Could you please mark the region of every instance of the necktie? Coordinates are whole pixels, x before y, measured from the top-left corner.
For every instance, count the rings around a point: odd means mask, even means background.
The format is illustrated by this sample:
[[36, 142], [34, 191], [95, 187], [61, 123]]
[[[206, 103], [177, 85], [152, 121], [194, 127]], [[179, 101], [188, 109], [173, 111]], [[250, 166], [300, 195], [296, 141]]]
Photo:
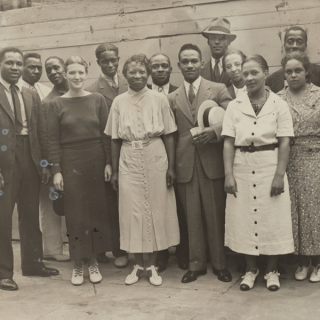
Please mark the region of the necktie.
[[189, 92], [188, 94], [189, 100], [191, 104], [192, 105], [195, 98], [195, 94], [194, 89], [192, 84], [190, 84], [189, 88]]
[[20, 101], [17, 92], [17, 90], [19, 90], [16, 85], [12, 85], [10, 86], [12, 98], [14, 107], [15, 119], [15, 123], [16, 133], [21, 133], [21, 132], [23, 128], [23, 123], [21, 109]]
[[214, 68], [213, 72], [214, 72], [215, 81], [218, 82], [220, 81], [220, 74], [219, 65], [220, 59], [216, 59], [215, 62]]
[[114, 79], [113, 79], [112, 83], [112, 87], [117, 94], [118, 94], [119, 88]]

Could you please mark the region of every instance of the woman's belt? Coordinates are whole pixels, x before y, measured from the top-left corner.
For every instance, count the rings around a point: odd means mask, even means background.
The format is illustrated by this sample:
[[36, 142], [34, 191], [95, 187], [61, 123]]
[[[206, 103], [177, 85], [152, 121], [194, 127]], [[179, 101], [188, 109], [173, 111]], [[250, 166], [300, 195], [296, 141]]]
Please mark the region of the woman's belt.
[[275, 144], [271, 144], [259, 146], [250, 145], [248, 146], [235, 146], [235, 147], [240, 149], [241, 152], [248, 152], [252, 153], [254, 152], [261, 151], [274, 150], [279, 147], [279, 144], [277, 143]]
[[130, 146], [129, 145], [135, 150], [140, 150], [146, 147], [156, 140], [160, 139], [160, 137], [155, 137], [144, 140], [132, 141], [123, 140], [122, 144]]

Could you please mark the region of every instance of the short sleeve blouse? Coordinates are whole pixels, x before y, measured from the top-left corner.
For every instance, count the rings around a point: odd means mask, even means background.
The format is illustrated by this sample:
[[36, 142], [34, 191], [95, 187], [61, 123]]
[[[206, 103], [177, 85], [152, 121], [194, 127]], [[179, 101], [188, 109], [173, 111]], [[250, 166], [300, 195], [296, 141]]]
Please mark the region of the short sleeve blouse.
[[177, 129], [175, 122], [173, 113], [170, 107], [167, 98], [162, 94], [144, 87], [140, 92], [136, 92], [129, 88], [128, 92], [122, 94], [115, 98], [113, 102], [105, 131], [106, 134], [112, 137], [112, 139], [120, 139], [130, 141], [146, 140], [175, 132]]
[[247, 94], [242, 95], [230, 102], [227, 109], [224, 117], [222, 135], [223, 137], [228, 136], [235, 138], [235, 146], [247, 146], [253, 144], [256, 146], [274, 144], [278, 142], [277, 138], [282, 137], [294, 137], [292, 120], [287, 103], [271, 92], [270, 93], [269, 98], [258, 115], [255, 114]]

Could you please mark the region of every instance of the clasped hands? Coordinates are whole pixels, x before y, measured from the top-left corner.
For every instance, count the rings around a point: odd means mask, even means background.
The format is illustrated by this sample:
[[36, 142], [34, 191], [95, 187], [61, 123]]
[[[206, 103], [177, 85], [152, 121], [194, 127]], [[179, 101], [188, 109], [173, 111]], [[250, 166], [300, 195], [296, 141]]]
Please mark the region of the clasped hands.
[[194, 144], [201, 144], [212, 143], [216, 141], [217, 137], [215, 132], [213, 128], [209, 127], [208, 128], [204, 128], [200, 133], [193, 136], [194, 141]]

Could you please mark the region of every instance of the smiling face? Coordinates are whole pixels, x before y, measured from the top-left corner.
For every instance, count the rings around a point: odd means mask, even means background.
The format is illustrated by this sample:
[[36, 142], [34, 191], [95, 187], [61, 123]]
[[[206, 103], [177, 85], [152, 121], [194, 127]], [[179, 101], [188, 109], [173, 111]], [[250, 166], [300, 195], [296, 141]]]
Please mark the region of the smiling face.
[[97, 61], [97, 62], [101, 69], [102, 73], [112, 78], [114, 77], [118, 69], [119, 59], [115, 51], [107, 51], [100, 53], [99, 58]]
[[32, 85], [39, 81], [41, 77], [42, 73], [42, 64], [40, 59], [32, 57], [29, 57], [25, 62], [23, 70], [23, 74], [22, 76], [25, 81]]
[[239, 83], [242, 79], [243, 81], [242, 66], [241, 68], [242, 61], [242, 57], [238, 54], [236, 52], [225, 57], [225, 61], [224, 61], [226, 72], [227, 75], [232, 79], [233, 83]]
[[148, 76], [147, 70], [145, 66], [139, 62], [130, 62], [128, 66], [126, 74], [126, 78], [128, 82], [131, 89], [137, 92], [141, 90], [145, 87], [147, 82]]
[[45, 68], [47, 76], [52, 84], [56, 86], [57, 85], [61, 85], [64, 81], [65, 83], [65, 79], [63, 75], [64, 73], [64, 67], [60, 61], [57, 59], [53, 58], [46, 61], [45, 66]]
[[294, 90], [298, 90], [304, 86], [306, 85], [307, 79], [306, 80], [307, 73], [302, 63], [299, 61], [295, 59], [290, 59], [285, 66], [285, 77], [287, 81], [290, 88]]
[[286, 53], [288, 53], [294, 51], [299, 51], [303, 52], [306, 50], [307, 46], [306, 40], [302, 31], [300, 30], [291, 30], [287, 33], [286, 40], [284, 46]]
[[71, 63], [73, 64], [68, 65], [64, 76], [68, 83], [69, 87], [69, 89], [78, 90], [82, 89], [87, 76], [87, 74], [84, 66], [80, 64], [76, 63]]
[[210, 48], [212, 57], [215, 59], [220, 59], [226, 52], [230, 43], [226, 35], [220, 34], [210, 34], [208, 40], [208, 44]]
[[158, 55], [154, 57], [153, 57], [150, 62], [151, 66], [151, 76], [153, 83], [159, 86], [162, 86], [168, 83], [170, 78], [170, 75], [172, 71], [172, 67], [170, 65], [170, 61], [169, 63], [168, 58], [162, 55]]
[[253, 94], [257, 92], [263, 88], [268, 74], [268, 72], [263, 70], [260, 65], [260, 64], [255, 61], [251, 60], [250, 60], [244, 64], [242, 68], [242, 71], [245, 83], [247, 87], [248, 92]]
[[183, 76], [186, 82], [192, 83], [196, 80], [197, 80], [200, 75], [200, 72], [203, 66], [203, 61], [201, 61], [200, 56], [200, 54], [195, 50], [189, 49], [181, 52], [179, 57], [178, 68], [180, 69]]
[[11, 84], [16, 84], [21, 76], [23, 71], [23, 59], [22, 55], [18, 52], [7, 52], [4, 57], [0, 64], [1, 76], [4, 80]]

